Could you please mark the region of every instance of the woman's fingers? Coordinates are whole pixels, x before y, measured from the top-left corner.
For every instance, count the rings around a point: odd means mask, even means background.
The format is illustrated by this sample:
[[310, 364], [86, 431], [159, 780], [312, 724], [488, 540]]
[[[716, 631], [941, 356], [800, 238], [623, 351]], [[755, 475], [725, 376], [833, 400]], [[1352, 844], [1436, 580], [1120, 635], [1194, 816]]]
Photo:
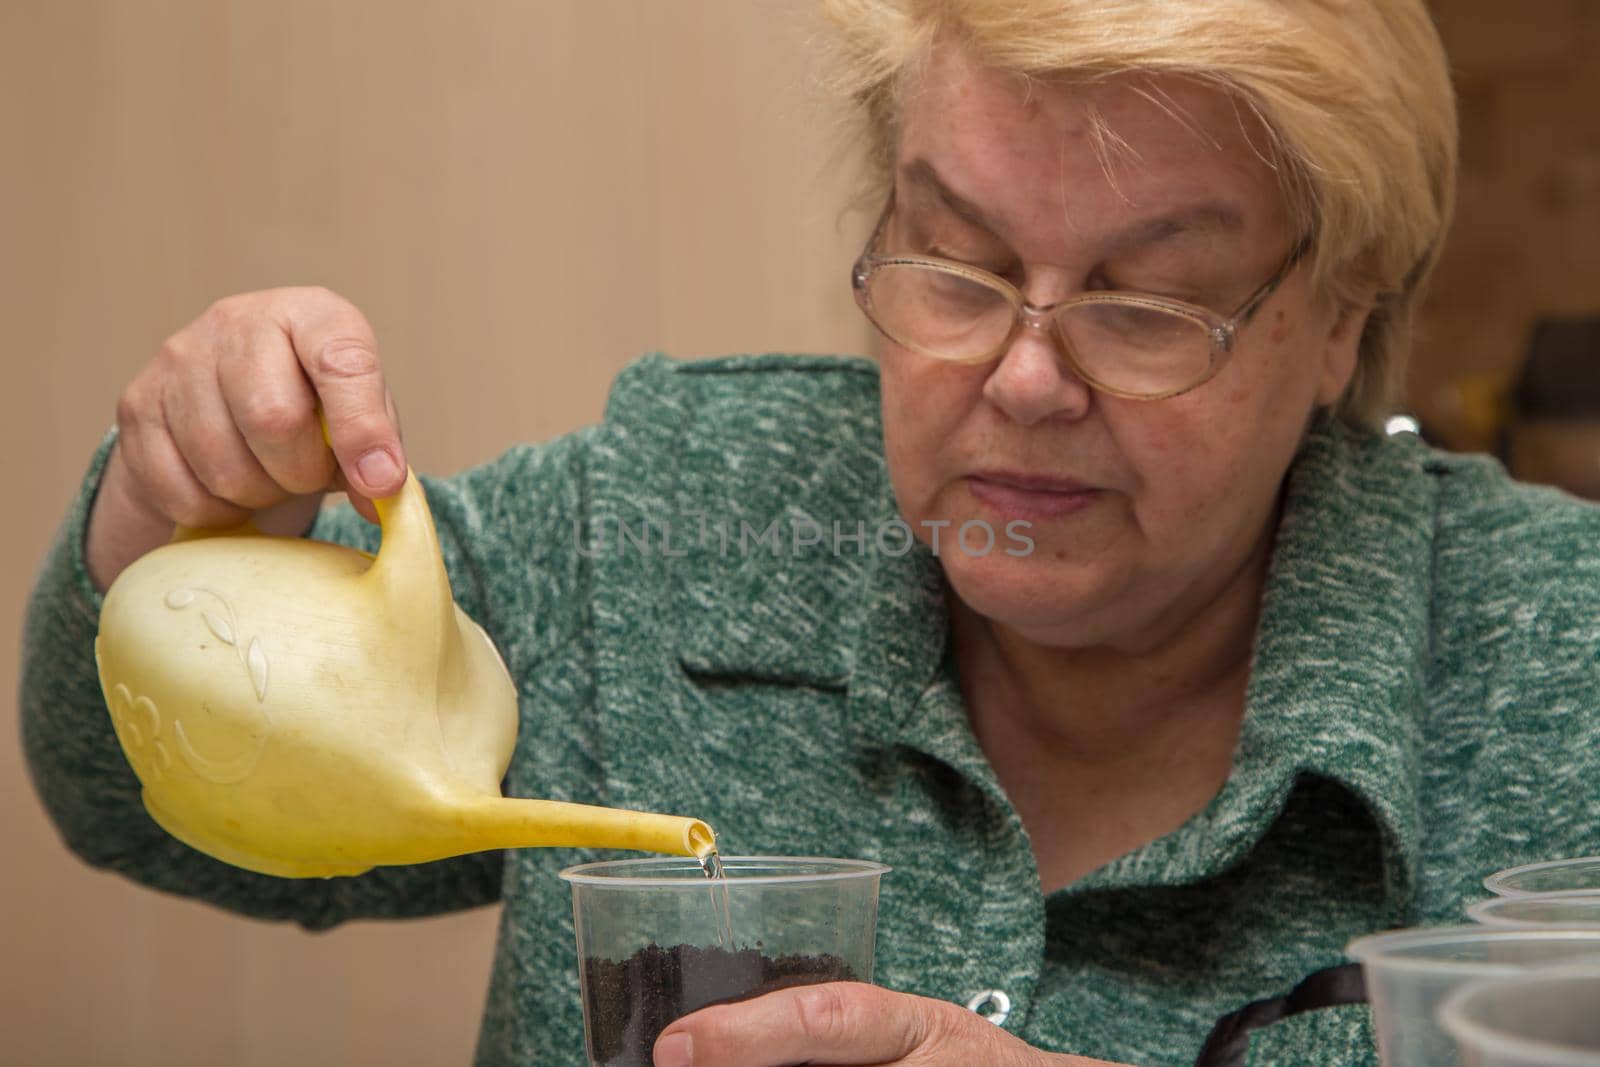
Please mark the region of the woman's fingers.
[[290, 494], [262, 467], [232, 418], [218, 385], [217, 363], [209, 359], [188, 362], [185, 373], [168, 379], [162, 392], [162, 425], [192, 474], [217, 501], [250, 512], [276, 504]]
[[[303, 531], [325, 491], [344, 488], [360, 512], [375, 520], [371, 499], [394, 495], [404, 483], [405, 463], [394, 406], [386, 388], [372, 328], [355, 305], [325, 288], [311, 287], [247, 293], [221, 299], [167, 340], [118, 397], [119, 436], [91, 513], [85, 551], [92, 578], [103, 589], [132, 561], [170, 537], [172, 524], [211, 527], [235, 526], [256, 512], [277, 532]], [[329, 431], [326, 440], [316, 414], [320, 405]]]
[[704, 1009], [672, 1024], [656, 1042], [656, 1067], [784, 1067], [791, 1064], [859, 1065], [901, 1063], [929, 1042], [933, 1013], [953, 1006], [896, 993], [863, 983], [824, 983], [777, 991], [741, 1003]]
[[125, 392], [119, 418], [133, 472], [174, 521], [189, 522], [169, 508], [182, 508], [186, 514], [237, 523], [246, 513], [276, 506], [291, 497], [346, 489], [365, 515], [375, 515], [368, 500], [393, 495], [404, 482], [405, 464], [394, 407], [385, 384], [372, 329], [358, 309], [338, 295], [321, 288], [296, 288], [244, 294], [222, 299], [164, 344], [160, 353]]
[[[158, 400], [151, 407], [119, 420], [120, 429], [117, 451], [112, 460], [113, 468], [119, 459], [140, 491], [125, 497], [147, 511], [157, 513], [169, 522], [198, 527], [223, 527], [237, 525], [249, 517], [248, 510], [215, 496], [194, 473], [168, 428]], [[108, 468], [107, 483], [112, 481], [113, 471]]]
[[353, 304], [325, 290], [311, 290], [312, 297], [285, 302], [283, 322], [300, 365], [322, 407], [326, 419], [331, 447], [350, 491], [371, 498], [388, 497], [399, 491], [405, 480], [405, 460], [396, 423], [391, 417], [387, 390], [372, 328]]
[[228, 347], [219, 354], [217, 368], [220, 396], [230, 423], [236, 427], [241, 441], [274, 485], [290, 495], [323, 493], [333, 482], [336, 465], [317, 422], [317, 398], [301, 367], [288, 335], [274, 323], [263, 323], [249, 344]]
[[1113, 1067], [1096, 1060], [1039, 1050], [955, 1004], [891, 991], [863, 983], [849, 982], [800, 986], [769, 993], [743, 1002], [706, 1008], [675, 1021], [662, 1032], [653, 1049], [655, 1067], [764, 1067], [873, 1065], [894, 1067]]

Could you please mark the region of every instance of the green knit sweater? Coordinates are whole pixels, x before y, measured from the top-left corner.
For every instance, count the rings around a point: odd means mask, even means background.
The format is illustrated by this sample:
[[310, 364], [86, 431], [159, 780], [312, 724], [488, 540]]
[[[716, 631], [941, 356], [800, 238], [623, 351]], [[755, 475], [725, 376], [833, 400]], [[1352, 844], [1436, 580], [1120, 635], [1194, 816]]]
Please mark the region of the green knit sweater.
[[[1523, 861], [1600, 851], [1600, 509], [1510, 481], [1495, 463], [1319, 423], [1293, 466], [1260, 623], [1243, 727], [1231, 777], [1209, 805], [1185, 824], [1045, 898], [1022, 825], [970, 730], [952, 661], [938, 560], [899, 537], [883, 462], [876, 369], [862, 360], [768, 356], [685, 363], [647, 357], [617, 379], [604, 423], [427, 486], [457, 598], [498, 644], [521, 694], [522, 728], [505, 787], [510, 794], [692, 813], [713, 823], [730, 853], [856, 856], [892, 864], [881, 898], [877, 980], [885, 986], [964, 1003], [981, 990], [1003, 990], [1014, 1006], [1004, 1027], [1037, 1047], [1150, 1066], [1190, 1064], [1216, 1018], [1340, 961], [1352, 936], [1386, 927], [1458, 921], [1488, 872]], [[100, 600], [86, 578], [81, 538], [108, 441], [43, 568], [27, 619], [21, 710], [26, 753], [41, 798], [69, 847], [91, 864], [248, 915], [321, 929], [352, 918], [415, 916], [503, 901], [505, 913], [476, 1062], [485, 1066], [583, 1063], [570, 899], [556, 871], [594, 856], [569, 849], [492, 853], [326, 881], [279, 880], [226, 867], [165, 836], [144, 813], [99, 695], [91, 649]], [[1251, 1064], [1375, 1064], [1367, 1008], [1352, 1005], [1298, 1014], [1253, 1035]], [[313, 535], [373, 549], [376, 532], [346, 507], [323, 514]]]

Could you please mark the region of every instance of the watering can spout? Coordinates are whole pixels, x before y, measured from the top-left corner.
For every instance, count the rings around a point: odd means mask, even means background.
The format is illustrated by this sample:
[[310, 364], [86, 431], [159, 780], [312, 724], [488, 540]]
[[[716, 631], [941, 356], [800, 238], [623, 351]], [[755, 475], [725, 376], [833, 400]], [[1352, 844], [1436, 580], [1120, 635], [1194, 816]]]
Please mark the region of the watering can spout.
[[585, 847], [656, 852], [703, 858], [716, 849], [712, 828], [698, 819], [539, 799], [485, 798], [473, 812], [472, 822], [481, 829], [488, 847], [513, 848], [529, 845]]
[[141, 782], [143, 804], [160, 825], [195, 848], [243, 868], [288, 877], [357, 874], [374, 866], [419, 862], [494, 848], [554, 846], [634, 849], [703, 856], [715, 848], [711, 829], [700, 820], [553, 801], [503, 798], [499, 790], [515, 747], [519, 713], [515, 687], [487, 634], [455, 605], [426, 497], [414, 474], [396, 497], [377, 502], [383, 541], [376, 557], [341, 546], [239, 530], [220, 536], [185, 531], [128, 567], [107, 592], [95, 649], [106, 703], [125, 754]]

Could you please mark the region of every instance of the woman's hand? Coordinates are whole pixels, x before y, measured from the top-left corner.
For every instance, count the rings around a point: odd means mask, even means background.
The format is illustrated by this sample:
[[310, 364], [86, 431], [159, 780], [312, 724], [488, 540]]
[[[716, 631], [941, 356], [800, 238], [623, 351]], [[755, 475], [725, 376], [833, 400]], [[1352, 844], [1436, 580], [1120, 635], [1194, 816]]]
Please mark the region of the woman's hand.
[[[377, 519], [370, 500], [394, 494], [404, 482], [405, 463], [394, 406], [386, 388], [371, 325], [352, 303], [323, 288], [287, 288], [231, 296], [219, 301], [168, 340], [122, 392], [117, 407], [118, 440], [108, 462], [87, 530], [86, 553], [91, 578], [103, 590], [130, 562], [169, 539], [175, 526], [228, 527], [253, 516], [264, 531], [299, 534], [308, 527], [325, 492], [343, 488], [364, 516]], [[332, 448], [325, 441], [316, 415], [321, 404]]]
[[1034, 1049], [979, 1016], [952, 1003], [893, 992], [872, 985], [852, 982], [797, 986], [734, 1004], [706, 1008], [671, 1023], [654, 1046], [655, 1067], [789, 1067], [793, 1065], [901, 1065], [907, 1067], [1104, 1067], [1104, 1062]]

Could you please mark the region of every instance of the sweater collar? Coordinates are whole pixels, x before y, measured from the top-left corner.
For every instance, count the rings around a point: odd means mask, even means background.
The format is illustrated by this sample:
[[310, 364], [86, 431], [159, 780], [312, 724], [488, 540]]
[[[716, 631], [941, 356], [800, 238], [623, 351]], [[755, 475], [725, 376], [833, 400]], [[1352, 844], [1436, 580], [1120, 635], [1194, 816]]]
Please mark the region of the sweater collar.
[[1422, 717], [1430, 635], [1431, 578], [1436, 488], [1423, 469], [1428, 451], [1417, 444], [1354, 431], [1329, 419], [1317, 422], [1291, 471], [1258, 626], [1244, 719], [1230, 777], [1209, 805], [1178, 830], [1091, 873], [1076, 888], [1179, 883], [1218, 874], [1237, 863], [1263, 837], [1303, 776], [1334, 780], [1352, 793], [1370, 813], [1381, 837], [1386, 895], [1407, 900], [1415, 884], [1420, 856]]
[[1329, 419], [1316, 426], [1292, 472], [1259, 627], [1245, 720], [1231, 780], [1213, 807], [1221, 818], [1258, 809], [1302, 773], [1340, 781], [1365, 803], [1383, 836], [1387, 890], [1406, 898], [1414, 886], [1420, 860], [1422, 728], [1428, 664], [1432, 657], [1433, 560], [1439, 487], [1426, 468], [1429, 452], [1415, 437], [1394, 438], [1354, 431]]

